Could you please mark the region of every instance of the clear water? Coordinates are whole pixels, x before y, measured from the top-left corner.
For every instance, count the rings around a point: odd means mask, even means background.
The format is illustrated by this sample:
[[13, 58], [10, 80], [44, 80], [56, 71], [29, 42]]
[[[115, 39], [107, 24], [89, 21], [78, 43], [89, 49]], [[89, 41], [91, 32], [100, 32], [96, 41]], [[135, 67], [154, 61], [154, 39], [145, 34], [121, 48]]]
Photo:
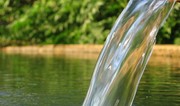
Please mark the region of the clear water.
[[[0, 106], [81, 106], [85, 97], [89, 85], [93, 70], [96, 60], [91, 57], [81, 56], [80, 58], [77, 56], [72, 57], [68, 56], [51, 57], [45, 56], [34, 56], [14, 55], [0, 54]], [[180, 63], [178, 58], [152, 57], [148, 64], [139, 86], [137, 94], [133, 104], [136, 106], [179, 106], [180, 102]]]
[[103, 49], [100, 55], [97, 63], [95, 69], [87, 95], [83, 104], [83, 106], [131, 106], [137, 90], [138, 85], [146, 65], [148, 61], [152, 51], [153, 45], [154, 45], [157, 32], [167, 17], [173, 6], [175, 1], [170, 3], [168, 0], [130, 0], [127, 6], [118, 18], [107, 39]]
[[85, 96], [85, 92], [87, 92], [89, 82], [95, 60], [89, 60], [75, 59], [60, 57], [49, 57], [33, 56], [13, 55], [9, 55], [1, 54], [0, 57], [0, 106], [80, 106], [82, 103]]

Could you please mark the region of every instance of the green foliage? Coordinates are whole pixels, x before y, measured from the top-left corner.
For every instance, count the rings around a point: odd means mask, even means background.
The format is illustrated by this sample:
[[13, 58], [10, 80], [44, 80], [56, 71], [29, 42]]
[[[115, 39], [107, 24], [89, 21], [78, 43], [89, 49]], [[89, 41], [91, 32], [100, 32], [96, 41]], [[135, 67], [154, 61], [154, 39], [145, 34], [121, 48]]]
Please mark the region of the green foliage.
[[[82, 44], [87, 43], [98, 43], [102, 44], [105, 40], [113, 24], [120, 13], [126, 5], [128, 0], [81, 0], [83, 1], [75, 0], [0, 0], [0, 45], [3, 46], [13, 44], [19, 45], [34, 44], [61, 44], [59, 43], [68, 44], [73, 44], [78, 43]], [[161, 29], [160, 34], [157, 40], [158, 43], [175, 43], [179, 42], [179, 37], [180, 33], [178, 29], [179, 25], [179, 21], [176, 19], [179, 19], [179, 5], [175, 5], [175, 10], [171, 14], [171, 16], [168, 20], [163, 29]]]
[[179, 15], [180, 11], [180, 5], [178, 2], [174, 7], [174, 8], [166, 22], [163, 26], [159, 32], [157, 39], [157, 43], [166, 44], [180, 44], [180, 29], [179, 31], [180, 25], [180, 13]]

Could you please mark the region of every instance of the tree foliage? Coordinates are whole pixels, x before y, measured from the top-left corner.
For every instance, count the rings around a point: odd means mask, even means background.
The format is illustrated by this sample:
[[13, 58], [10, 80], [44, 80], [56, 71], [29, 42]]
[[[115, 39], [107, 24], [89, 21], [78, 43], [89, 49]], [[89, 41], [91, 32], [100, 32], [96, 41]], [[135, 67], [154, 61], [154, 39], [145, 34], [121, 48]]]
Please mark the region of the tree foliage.
[[[78, 43], [82, 44], [87, 43], [98, 43], [102, 44], [105, 40], [113, 24], [120, 13], [127, 4], [128, 0], [81, 0], [83, 1], [75, 0], [0, 0], [0, 45], [3, 46], [13, 44], [19, 45], [36, 44], [73, 44]], [[157, 41], [159, 43], [180, 43], [180, 36], [179, 38], [180, 33], [178, 29], [179, 27], [179, 15], [178, 13], [180, 9], [180, 5], [176, 4], [174, 11], [171, 14], [171, 16], [166, 23], [159, 33]]]
[[166, 22], [160, 30], [158, 35], [157, 38], [157, 43], [166, 44], [180, 44], [180, 29], [179, 31], [180, 25], [180, 3], [179, 3], [175, 5], [174, 8]]

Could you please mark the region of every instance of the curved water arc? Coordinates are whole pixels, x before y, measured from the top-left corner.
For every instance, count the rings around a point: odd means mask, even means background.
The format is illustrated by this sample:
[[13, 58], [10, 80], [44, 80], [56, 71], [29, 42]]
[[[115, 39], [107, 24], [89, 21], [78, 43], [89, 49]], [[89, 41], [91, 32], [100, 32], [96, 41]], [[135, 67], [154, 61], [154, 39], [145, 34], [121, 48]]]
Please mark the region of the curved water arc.
[[[122, 13], [117, 20], [108, 37], [104, 47], [102, 51], [96, 66], [88, 93], [83, 105], [84, 106], [115, 106], [113, 105], [127, 106], [131, 105], [135, 95], [139, 81], [143, 73], [144, 69], [151, 54], [153, 46], [155, 42], [155, 38], [158, 30], [161, 25], [167, 17], [175, 2], [171, 3], [166, 0], [131, 0], [128, 5]], [[169, 10], [164, 9], [169, 7]], [[134, 5], [138, 3], [140, 5]], [[132, 88], [132, 91], [129, 90]]]

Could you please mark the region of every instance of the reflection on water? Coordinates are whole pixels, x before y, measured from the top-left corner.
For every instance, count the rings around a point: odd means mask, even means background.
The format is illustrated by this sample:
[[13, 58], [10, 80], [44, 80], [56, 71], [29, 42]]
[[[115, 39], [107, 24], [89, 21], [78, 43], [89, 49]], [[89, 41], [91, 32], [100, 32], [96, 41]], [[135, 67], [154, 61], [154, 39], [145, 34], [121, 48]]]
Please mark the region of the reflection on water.
[[[38, 106], [79, 106], [82, 104], [87, 91], [93, 70], [96, 60], [88, 58], [88, 59], [82, 58], [84, 59], [74, 57], [74, 58], [63, 57], [63, 56], [58, 57], [32, 56], [14, 55], [0, 54], [0, 106], [27, 106], [31, 105]], [[135, 100], [133, 104], [136, 106], [178, 106], [180, 102], [180, 87], [179, 83], [180, 79], [180, 66], [178, 60], [180, 59], [163, 59], [167, 61], [165, 63], [161, 62], [154, 61], [151, 59], [150, 63], [147, 67], [140, 83], [137, 94]], [[173, 64], [171, 64], [171, 60], [173, 60]]]
[[137, 94], [135, 100], [134, 104], [136, 104], [136, 106], [179, 106], [180, 102], [180, 66], [177, 66], [172, 64], [166, 65], [168, 64], [160, 65], [156, 65], [158, 64], [154, 65], [156, 66], [149, 64], [141, 80]]
[[79, 106], [83, 101], [86, 91], [87, 91], [90, 78], [93, 68], [95, 61], [93, 60], [68, 59], [61, 57], [55, 58], [57, 57], [48, 57], [48, 58], [36, 56], [30, 56], [10, 55], [4, 55], [0, 57], [0, 106], [13, 106], [15, 105], [20, 106], [35, 105], [39, 106], [50, 105], [55, 106], [53, 105], [62, 106]]

